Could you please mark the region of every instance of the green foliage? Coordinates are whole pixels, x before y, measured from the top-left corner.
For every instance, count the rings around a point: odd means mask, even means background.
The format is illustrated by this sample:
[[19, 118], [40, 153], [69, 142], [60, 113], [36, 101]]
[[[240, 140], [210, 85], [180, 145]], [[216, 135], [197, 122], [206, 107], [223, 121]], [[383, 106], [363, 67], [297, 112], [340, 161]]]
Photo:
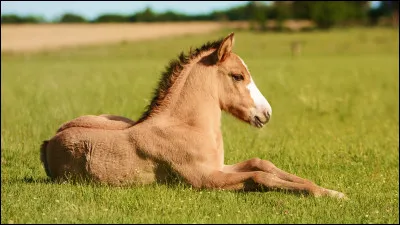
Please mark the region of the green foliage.
[[250, 15], [249, 19], [250, 21], [250, 29], [257, 30], [265, 31], [266, 29], [266, 18], [267, 20], [266, 14], [267, 10], [267, 6], [261, 2], [254, 1], [250, 1], [246, 6], [242, 8], [241, 13]]
[[269, 19], [274, 19], [277, 23], [277, 28], [282, 29], [283, 22], [288, 19], [302, 19], [313, 20], [319, 27], [324, 29], [339, 25], [346, 25], [347, 22], [353, 24], [355, 23], [360, 24], [364, 23], [366, 18], [368, 15], [368, 1], [322, 1], [318, 2], [310, 1], [275, 1], [270, 7], [262, 4], [255, 4], [255, 2], [251, 2], [248, 4], [256, 10], [252, 10], [250, 14], [253, 15], [252, 19], [260, 24], [265, 23], [265, 16]]
[[[240, 6], [234, 7], [225, 11], [220, 11], [221, 14], [226, 14], [228, 20], [233, 21], [243, 21], [251, 19], [255, 19], [254, 18], [255, 9], [256, 5], [254, 1], [252, 1], [242, 6]], [[263, 8], [264, 4], [259, 4], [258, 6], [261, 8]]]
[[296, 19], [311, 19], [311, 8], [314, 1], [294, 1], [291, 10], [292, 8], [293, 18]]
[[189, 17], [184, 14], [176, 13], [172, 11], [167, 11], [163, 13], [162, 13], [157, 16], [157, 20], [160, 21], [187, 21]]
[[363, 21], [367, 18], [369, 9], [370, 9], [368, 3], [369, 5], [368, 1], [347, 1], [348, 5], [347, 9], [348, 13], [348, 17], [349, 19], [353, 19]]
[[[91, 22], [100, 23], [104, 23], [111, 22], [115, 23], [126, 22], [147, 22], [176, 21], [249, 21], [251, 29], [262, 30], [267, 30], [266, 26], [267, 20], [275, 20], [277, 23], [277, 28], [282, 29], [283, 22], [288, 19], [301, 19], [312, 20], [317, 24], [319, 28], [326, 29], [336, 26], [357, 25], [369, 23], [375, 25], [379, 18], [392, 16], [395, 11], [398, 10], [398, 1], [383, 1], [378, 8], [374, 9], [369, 8], [369, 1], [274, 1], [268, 5], [261, 1], [249, 1], [248, 3], [224, 10], [219, 10], [206, 14], [188, 15], [171, 11], [156, 13], [149, 7], [139, 12], [134, 13], [130, 15], [108, 14], [100, 15]], [[45, 21], [37, 17], [20, 17], [16, 15], [2, 15], [2, 23], [37, 23]], [[62, 23], [89, 22], [81, 16], [67, 13], [63, 15], [58, 22]]]
[[276, 11], [276, 20], [280, 22], [290, 18], [292, 18], [292, 4], [288, 4], [287, 2], [282, 1], [276, 1], [274, 7]]
[[[137, 119], [151, 99], [151, 95], [166, 64], [183, 50], [188, 51], [191, 46], [201, 46], [204, 42], [225, 36], [227, 32], [221, 32], [144, 41], [107, 46], [83, 47], [67, 50], [34, 54], [3, 54], [1, 58], [1, 223], [169, 223], [224, 223], [349, 224], [399, 224], [399, 218], [399, 46], [397, 29], [365, 29], [333, 30], [329, 32], [295, 33], [265, 33], [237, 32], [234, 50], [247, 64], [258, 87], [271, 104], [274, 113], [270, 122], [261, 131], [242, 122], [225, 113], [221, 116], [225, 150], [225, 164], [231, 164], [255, 157], [269, 160], [282, 169], [313, 181], [322, 186], [344, 192], [350, 197], [349, 201], [326, 198], [315, 198], [282, 192], [248, 193], [225, 191], [196, 191], [184, 185], [171, 186], [155, 185], [140, 187], [120, 188], [97, 185], [64, 183], [60, 184], [49, 182], [39, 159], [40, 142], [51, 137], [62, 123], [82, 115], [108, 113]], [[291, 59], [290, 44], [293, 40], [301, 40], [305, 43], [301, 57]]]
[[[205, 15], [204, 15], [201, 17], [205, 19], [203, 20], [208, 20], [221, 21], [230, 20], [228, 16], [222, 11], [216, 11], [212, 12], [209, 16]], [[199, 16], [201, 16], [200, 14]]]
[[343, 21], [346, 17], [345, 10], [345, 3], [342, 1], [338, 1], [334, 2], [330, 1], [317, 1], [319, 2], [314, 2], [311, 8], [310, 15], [311, 19], [316, 22], [319, 27], [322, 28], [329, 28], [333, 26], [333, 25]]
[[349, 10], [349, 6], [354, 4], [349, 1], [319, 1], [313, 3], [310, 12], [310, 18], [317, 23], [318, 27], [325, 29], [333, 27], [335, 25], [342, 23], [351, 17], [350, 14], [351, 10]]
[[127, 16], [116, 14], [105, 14], [101, 15], [92, 21], [92, 22], [97, 23], [114, 23], [129, 22], [129, 17]]
[[35, 23], [41, 23], [45, 21], [43, 17], [37, 16], [27, 15], [29, 16], [20, 16], [13, 14], [3, 14], [5, 15], [1, 15], [1, 23], [4, 24], [16, 24]]
[[399, 1], [381, 1], [381, 4], [379, 8], [382, 12], [382, 15], [385, 16], [391, 16], [394, 11], [399, 10]]
[[13, 24], [13, 23], [15, 24], [22, 23], [22, 19], [18, 16], [14, 14], [9, 14], [11, 15], [2, 15], [1, 18], [1, 22], [4, 23], [9, 23]]
[[79, 15], [71, 13], [66, 13], [62, 15], [59, 21], [61, 23], [84, 23], [88, 21], [83, 17]]
[[287, 2], [283, 1], [276, 1], [274, 4], [274, 5], [271, 10], [275, 15], [275, 17], [277, 24], [277, 29], [279, 30], [283, 29], [283, 22], [288, 19], [292, 18], [292, 13], [293, 9], [292, 4], [288, 4]]
[[141, 22], [153, 22], [157, 21], [156, 17], [156, 13], [154, 13], [152, 9], [148, 7], [142, 12], [140, 12], [136, 13], [136, 21]]
[[372, 9], [369, 10], [368, 15], [369, 20], [370, 24], [374, 25], [378, 23], [379, 18], [385, 17], [389, 17], [391, 16], [397, 11], [398, 14], [399, 6], [399, 1], [381, 1], [381, 3], [379, 6], [379, 7]]

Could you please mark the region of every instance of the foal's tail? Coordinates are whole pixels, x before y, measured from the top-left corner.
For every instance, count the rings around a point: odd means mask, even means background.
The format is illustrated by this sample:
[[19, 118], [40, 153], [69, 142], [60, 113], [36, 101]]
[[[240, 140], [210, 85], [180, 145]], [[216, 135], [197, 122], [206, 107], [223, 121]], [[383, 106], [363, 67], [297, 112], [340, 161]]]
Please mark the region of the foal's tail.
[[43, 164], [45, 171], [48, 177], [51, 177], [50, 172], [48, 167], [47, 156], [47, 146], [49, 141], [47, 140], [46, 140], [41, 144], [40, 151], [40, 159]]

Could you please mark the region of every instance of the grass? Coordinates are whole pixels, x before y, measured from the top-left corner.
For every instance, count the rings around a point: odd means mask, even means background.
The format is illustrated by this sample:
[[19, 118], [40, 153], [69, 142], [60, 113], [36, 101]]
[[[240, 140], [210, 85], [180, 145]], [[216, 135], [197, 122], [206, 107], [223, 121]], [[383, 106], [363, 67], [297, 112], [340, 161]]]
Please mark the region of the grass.
[[[39, 147], [42, 141], [51, 137], [61, 123], [81, 115], [109, 113], [137, 119], [151, 99], [151, 95], [166, 64], [180, 52], [226, 35], [228, 31], [216, 32], [212, 34], [155, 40], [94, 47], [88, 47], [34, 54], [2, 54], [1, 64], [1, 223], [363, 223], [399, 223], [399, 101], [398, 30], [384, 29], [352, 29], [294, 34], [236, 32], [235, 52], [242, 57], [248, 66], [258, 86], [272, 105], [273, 115], [271, 122], [260, 131], [226, 114], [222, 117], [225, 148], [225, 163], [230, 164], [256, 157], [269, 160], [282, 169], [313, 181], [322, 186], [343, 192], [350, 197], [349, 201], [301, 196], [281, 192], [249, 193], [222, 191], [196, 191], [184, 185], [173, 186], [155, 185], [127, 188], [118, 188], [89, 184], [55, 184], [48, 181], [39, 159]], [[289, 46], [292, 40], [305, 41], [301, 57], [291, 58]]]

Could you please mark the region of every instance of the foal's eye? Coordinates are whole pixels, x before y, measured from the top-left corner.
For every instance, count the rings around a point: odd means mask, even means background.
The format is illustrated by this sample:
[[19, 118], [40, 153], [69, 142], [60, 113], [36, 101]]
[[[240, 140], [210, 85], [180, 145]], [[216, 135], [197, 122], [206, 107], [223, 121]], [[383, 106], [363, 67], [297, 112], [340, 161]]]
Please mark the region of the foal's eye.
[[232, 78], [236, 81], [240, 81], [244, 80], [244, 79], [243, 75], [239, 74], [232, 74]]

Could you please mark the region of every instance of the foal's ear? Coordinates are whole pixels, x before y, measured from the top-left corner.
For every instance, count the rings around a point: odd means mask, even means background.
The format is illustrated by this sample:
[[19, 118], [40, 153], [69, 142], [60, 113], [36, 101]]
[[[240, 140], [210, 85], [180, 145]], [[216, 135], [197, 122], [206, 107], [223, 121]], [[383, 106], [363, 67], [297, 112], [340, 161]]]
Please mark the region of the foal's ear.
[[234, 33], [232, 32], [225, 38], [224, 39], [218, 49], [218, 61], [224, 61], [225, 59], [229, 54], [232, 50], [234, 43]]

